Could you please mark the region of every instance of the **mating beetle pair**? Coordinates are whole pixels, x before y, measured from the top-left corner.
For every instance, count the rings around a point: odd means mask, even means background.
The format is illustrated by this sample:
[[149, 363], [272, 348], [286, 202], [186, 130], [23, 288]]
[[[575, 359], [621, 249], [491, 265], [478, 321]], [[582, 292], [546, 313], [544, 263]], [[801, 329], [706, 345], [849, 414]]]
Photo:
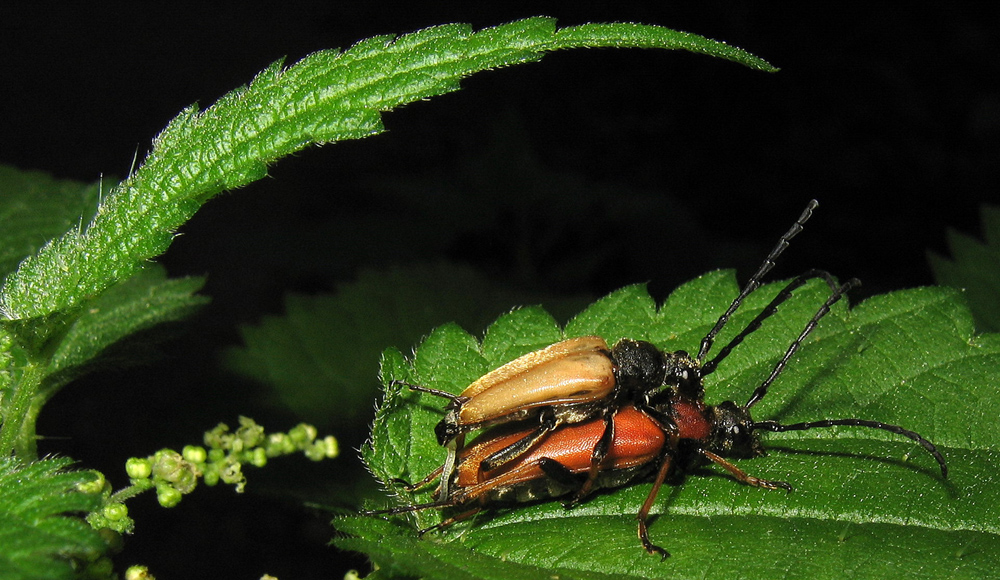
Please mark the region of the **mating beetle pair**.
[[[449, 449], [446, 463], [411, 488], [440, 479], [435, 502], [394, 508], [380, 513], [402, 513], [433, 508], [470, 507], [434, 527], [440, 527], [476, 513], [491, 502], [525, 501], [573, 494], [568, 503], [575, 504], [597, 488], [617, 487], [655, 473], [653, 486], [638, 514], [640, 539], [645, 550], [666, 557], [670, 554], [649, 540], [646, 520], [662, 483], [671, 472], [683, 473], [698, 465], [716, 463], [739, 481], [756, 487], [791, 490], [789, 483], [765, 480], [750, 476], [724, 458], [749, 458], [765, 455], [758, 432], [800, 430], [837, 426], [856, 426], [886, 430], [910, 438], [924, 447], [938, 462], [943, 476], [948, 476], [945, 461], [934, 445], [915, 432], [880, 422], [850, 418], [783, 425], [774, 421], [753, 421], [749, 409], [762, 399], [796, 351], [834, 304], [859, 281], [853, 279], [840, 286], [826, 271], [811, 270], [792, 280], [743, 330], [706, 362], [715, 339], [745, 298], [758, 287], [792, 237], [798, 234], [817, 205], [814, 200], [785, 234], [704, 339], [695, 357], [681, 351], [664, 353], [649, 343], [625, 339], [610, 347], [599, 337], [571, 338], [523, 356], [483, 376], [459, 395], [404, 383], [411, 388], [449, 399], [444, 416], [435, 429], [438, 441]], [[787, 300], [794, 290], [813, 278], [822, 278], [832, 291], [744, 406], [729, 401], [713, 406], [704, 405], [703, 379]], [[466, 448], [463, 442], [466, 433], [485, 428], [485, 432]]]

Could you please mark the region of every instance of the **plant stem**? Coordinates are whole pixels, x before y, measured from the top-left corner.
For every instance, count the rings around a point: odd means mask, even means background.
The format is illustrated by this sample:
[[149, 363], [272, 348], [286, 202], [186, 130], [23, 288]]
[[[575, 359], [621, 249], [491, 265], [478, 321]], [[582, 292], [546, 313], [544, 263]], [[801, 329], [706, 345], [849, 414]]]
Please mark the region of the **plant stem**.
[[0, 457], [10, 456], [12, 452], [28, 462], [37, 458], [37, 445], [34, 429], [40, 405], [34, 405], [37, 392], [45, 375], [44, 369], [41, 365], [30, 363], [21, 368], [11, 387], [12, 395], [9, 406], [2, 409], [3, 421], [0, 427]]

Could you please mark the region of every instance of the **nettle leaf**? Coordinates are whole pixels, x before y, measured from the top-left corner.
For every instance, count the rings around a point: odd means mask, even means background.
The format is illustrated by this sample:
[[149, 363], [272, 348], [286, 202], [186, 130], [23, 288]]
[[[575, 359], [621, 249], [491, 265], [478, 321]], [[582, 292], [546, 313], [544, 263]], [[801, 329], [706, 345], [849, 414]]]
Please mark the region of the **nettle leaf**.
[[89, 184], [68, 180], [58, 180], [41, 171], [23, 171], [9, 165], [0, 164], [0, 224], [5, 225], [0, 231], [0, 279], [14, 270], [19, 262], [34, 253], [47, 241], [73, 227], [79, 227], [89, 219], [97, 209], [101, 188], [100, 182]]
[[[913, 442], [880, 430], [847, 427], [765, 435], [767, 457], [736, 462], [751, 475], [790, 482], [796, 490], [789, 494], [743, 486], [719, 470], [706, 467], [661, 490], [652, 512], [650, 537], [673, 554], [665, 563], [645, 553], [637, 542], [635, 515], [651, 489], [648, 482], [600, 492], [571, 510], [556, 501], [498, 506], [418, 540], [414, 529], [437, 523], [442, 515], [433, 510], [389, 518], [349, 517], [334, 522], [348, 536], [337, 540], [339, 546], [369, 553], [382, 574], [463, 578], [559, 577], [564, 578], [688, 578], [692, 577], [881, 578], [904, 574], [916, 578], [978, 578], [994, 574], [1000, 563], [1000, 493], [995, 470], [1000, 438], [994, 424], [1000, 408], [995, 386], [1000, 365], [1000, 335], [974, 335], [972, 321], [956, 290], [922, 287], [874, 297], [849, 310], [843, 299], [821, 323], [754, 411], [755, 418], [787, 422], [852, 417], [878, 420], [916, 430], [938, 445], [950, 465], [949, 480], [942, 479], [934, 459]], [[597, 333], [611, 342], [622, 336], [646, 339], [665, 349], [697, 351], [700, 341], [739, 290], [730, 272], [712, 272], [680, 287], [658, 308], [642, 286], [626, 287], [596, 302], [567, 324], [564, 333], [538, 309], [515, 310], [490, 327], [482, 344], [460, 329], [448, 325], [432, 332], [409, 361], [393, 349], [383, 357], [383, 382], [401, 379], [457, 393], [483, 373], [519, 355], [568, 336]], [[441, 464], [445, 454], [432, 435], [445, 403], [441, 398], [389, 387], [362, 455], [374, 474], [398, 497], [386, 504], [428, 502], [430, 491], [406, 495], [395, 479], [415, 482]], [[824, 283], [807, 283], [706, 379], [706, 403], [731, 399], [742, 405], [830, 292]], [[752, 294], [717, 340], [715, 351], [740, 330], [783, 286], [775, 282]]]
[[81, 305], [115, 283], [130, 277], [150, 259], [166, 250], [178, 229], [210, 198], [224, 190], [240, 187], [266, 176], [268, 164], [308, 146], [371, 136], [384, 131], [381, 114], [405, 104], [459, 90], [459, 81], [475, 72], [539, 60], [548, 51], [588, 47], [623, 47], [681, 49], [731, 60], [759, 70], [776, 71], [772, 65], [740, 49], [696, 35], [655, 26], [623, 23], [589, 24], [558, 29], [553, 18], [535, 17], [474, 32], [468, 24], [451, 24], [433, 27], [401, 36], [385, 35], [362, 40], [346, 50], [319, 51], [286, 68], [278, 61], [257, 75], [250, 84], [230, 92], [202, 112], [194, 104], [176, 116], [158, 136], [142, 165], [104, 197], [94, 218], [86, 226], [73, 228], [48, 242], [5, 279], [0, 294], [0, 315], [12, 319], [40, 317]]
[[56, 458], [24, 463], [14, 458], [0, 458], [0, 547], [0, 574], [5, 580], [77, 578], [80, 565], [95, 560], [107, 551], [107, 545], [95, 530], [81, 518], [71, 513], [92, 511], [100, 507], [102, 500], [100, 494], [86, 494], [76, 491], [76, 485], [92, 482], [94, 473], [65, 471], [72, 461], [66, 458]]
[[947, 239], [952, 256], [951, 260], [930, 252], [928, 258], [938, 283], [964, 289], [979, 330], [993, 332], [1000, 331], [1000, 206], [983, 206], [982, 211], [983, 234], [985, 238], [985, 243], [953, 230], [948, 230]]
[[47, 373], [49, 377], [43, 389], [54, 390], [71, 378], [80, 366], [94, 359], [108, 347], [125, 337], [165, 322], [180, 320], [209, 301], [208, 297], [196, 295], [204, 284], [204, 277], [167, 278], [165, 269], [161, 265], [151, 264], [127, 280], [111, 288], [91, 303], [70, 325], [51, 356]]

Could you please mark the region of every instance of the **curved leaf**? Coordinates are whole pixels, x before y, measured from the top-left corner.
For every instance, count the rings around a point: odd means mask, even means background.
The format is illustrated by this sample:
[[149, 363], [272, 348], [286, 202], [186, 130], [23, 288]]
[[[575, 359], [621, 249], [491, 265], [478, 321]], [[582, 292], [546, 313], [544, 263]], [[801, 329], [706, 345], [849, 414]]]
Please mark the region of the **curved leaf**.
[[269, 163], [308, 146], [370, 136], [384, 131], [381, 113], [412, 102], [458, 90], [460, 79], [479, 71], [539, 60], [545, 52], [580, 47], [633, 47], [689, 50], [731, 60], [759, 70], [777, 70], [766, 62], [742, 50], [707, 38], [655, 26], [623, 23], [587, 25], [557, 29], [553, 18], [535, 17], [474, 32], [468, 24], [441, 25], [397, 37], [389, 35], [364, 39], [345, 51], [328, 50], [315, 53], [286, 69], [278, 61], [260, 73], [249, 85], [230, 92], [203, 112], [191, 105], [172, 120], [154, 142], [152, 151], [135, 173], [113, 189], [101, 203], [96, 216], [85, 228], [75, 228], [46, 244], [5, 280], [0, 297], [0, 316], [13, 319], [38, 317], [77, 306], [116, 282], [128, 278], [149, 259], [165, 251], [177, 230], [204, 202], [221, 191], [240, 187], [265, 176]]

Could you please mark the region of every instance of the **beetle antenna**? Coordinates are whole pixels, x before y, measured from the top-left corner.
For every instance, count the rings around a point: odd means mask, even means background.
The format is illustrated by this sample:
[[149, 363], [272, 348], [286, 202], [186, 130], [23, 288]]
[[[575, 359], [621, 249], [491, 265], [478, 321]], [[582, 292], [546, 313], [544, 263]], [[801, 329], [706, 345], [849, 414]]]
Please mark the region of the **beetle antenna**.
[[804, 223], [810, 218], [814, 209], [819, 205], [815, 199], [809, 202], [800, 216], [792, 226], [779, 240], [777, 244], [768, 255], [758, 270], [747, 282], [740, 293], [702, 341], [697, 358], [700, 363], [711, 348], [716, 336], [726, 324], [731, 316], [746, 297], [760, 286], [761, 280], [775, 265], [775, 261], [788, 246], [790, 240], [802, 231]]
[[414, 391], [425, 393], [455, 401], [461, 397], [455, 394], [414, 384], [401, 380], [394, 380], [389, 383], [392, 387], [399, 386], [406, 387]]
[[742, 343], [745, 338], [760, 328], [764, 320], [777, 312], [778, 306], [791, 297], [793, 291], [811, 279], [822, 277], [835, 295], [839, 290], [838, 285], [832, 275], [826, 271], [813, 269], [797, 277], [780, 292], [775, 297], [758, 315], [711, 360], [702, 367], [701, 376], [703, 377], [714, 372], [719, 363], [729, 355], [735, 347]]
[[795, 341], [791, 343], [782, 359], [778, 361], [768, 377], [753, 393], [743, 409], [749, 409], [763, 398], [767, 393], [769, 387], [783, 370], [791, 358], [801, 345], [805, 339], [816, 327], [820, 319], [830, 312], [832, 306], [851, 289], [860, 286], [860, 280], [853, 278], [837, 288], [812, 317]]
[[948, 469], [944, 458], [935, 445], [916, 432], [894, 425], [868, 420], [848, 418], [850, 419], [825, 420], [799, 423], [788, 425], [783, 425], [773, 421], [763, 421], [754, 423], [753, 428], [757, 430], [762, 430], [776, 432], [795, 431], [838, 426], [857, 426], [884, 430], [904, 436], [918, 443], [932, 455], [938, 463], [943, 477], [947, 478]]

